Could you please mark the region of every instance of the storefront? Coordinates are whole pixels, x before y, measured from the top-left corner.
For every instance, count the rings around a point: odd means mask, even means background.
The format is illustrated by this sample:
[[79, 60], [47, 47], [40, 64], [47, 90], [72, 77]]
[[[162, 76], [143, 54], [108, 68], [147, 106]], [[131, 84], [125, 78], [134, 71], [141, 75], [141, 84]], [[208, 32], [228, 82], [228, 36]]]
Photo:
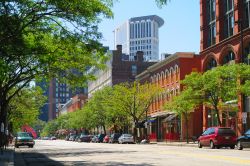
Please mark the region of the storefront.
[[179, 140], [181, 131], [180, 130], [180, 122], [179, 118], [176, 114], [170, 113], [165, 113], [164, 115], [160, 115], [155, 117], [150, 117], [150, 118], [155, 120], [149, 120], [149, 127], [148, 131], [150, 140], [153, 141], [164, 141]]

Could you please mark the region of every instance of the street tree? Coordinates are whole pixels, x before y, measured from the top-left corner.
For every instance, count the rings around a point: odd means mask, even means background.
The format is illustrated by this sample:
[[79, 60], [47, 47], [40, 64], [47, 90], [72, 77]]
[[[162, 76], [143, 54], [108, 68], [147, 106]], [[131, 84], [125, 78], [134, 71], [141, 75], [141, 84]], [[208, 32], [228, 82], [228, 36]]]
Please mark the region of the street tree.
[[107, 103], [110, 99], [112, 95], [112, 87], [107, 86], [102, 89], [97, 91], [94, 93], [93, 94], [88, 102], [88, 107], [92, 112], [92, 118], [96, 125], [96, 127], [102, 127], [104, 131], [104, 134], [106, 134], [106, 129], [108, 116], [110, 116], [107, 113]]
[[38, 87], [26, 87], [19, 91], [18, 95], [17, 95], [11, 100], [9, 109], [10, 109], [8, 116], [8, 120], [10, 125], [8, 129], [12, 132], [16, 132], [20, 130], [23, 125], [29, 125], [31, 126], [37, 122], [39, 114], [40, 114], [40, 109], [43, 105], [46, 99], [46, 98], [43, 94], [42, 90]]
[[[186, 90], [188, 90], [190, 98], [192, 98], [195, 100], [191, 100], [197, 105], [202, 104], [214, 111], [217, 118], [218, 125], [221, 126], [222, 124], [220, 116], [220, 109], [225, 106], [225, 102], [233, 100], [237, 100], [239, 95], [247, 92], [246, 83], [248, 83], [250, 73], [249, 66], [244, 64], [235, 64], [233, 65], [226, 65], [217, 67], [207, 71], [203, 74], [199, 73], [192, 73], [184, 78], [186, 79], [181, 82]], [[245, 80], [243, 81], [240, 80]]]
[[39, 0], [3, 0], [0, 4], [0, 39], [1, 43], [0, 50], [0, 116], [0, 123], [6, 124], [7, 113], [9, 104], [12, 98], [18, 94], [20, 90], [29, 84], [29, 82], [35, 79], [44, 78], [50, 79], [55, 78], [69, 85], [79, 87], [86, 86], [86, 80], [94, 77], [85, 72], [87, 68], [94, 66], [102, 69], [104, 62], [107, 58], [104, 54], [105, 51], [99, 41], [102, 37], [98, 30], [98, 23], [102, 17], [111, 18], [113, 13], [110, 9], [112, 2], [108, 0], [97, 0], [87, 1], [83, 0], [75, 1]]
[[147, 83], [143, 84], [142, 84], [135, 82], [131, 84], [120, 84], [113, 86], [114, 92], [110, 101], [113, 106], [115, 109], [125, 113], [131, 122], [132, 121], [134, 124], [134, 133], [134, 139], [138, 138], [137, 137], [136, 130], [136, 125], [146, 120], [147, 112], [154, 98], [156, 98], [163, 90], [162, 88], [154, 84]]
[[[195, 98], [191, 88], [184, 89], [181, 93], [174, 97], [164, 105], [164, 108], [170, 112], [172, 112], [179, 115], [180, 117], [184, 117], [185, 122], [186, 134], [186, 141], [188, 144], [189, 140], [189, 135], [188, 131], [189, 127], [188, 123], [190, 115], [199, 104], [199, 100], [196, 100], [196, 96]], [[193, 94], [191, 97], [190, 94]]]

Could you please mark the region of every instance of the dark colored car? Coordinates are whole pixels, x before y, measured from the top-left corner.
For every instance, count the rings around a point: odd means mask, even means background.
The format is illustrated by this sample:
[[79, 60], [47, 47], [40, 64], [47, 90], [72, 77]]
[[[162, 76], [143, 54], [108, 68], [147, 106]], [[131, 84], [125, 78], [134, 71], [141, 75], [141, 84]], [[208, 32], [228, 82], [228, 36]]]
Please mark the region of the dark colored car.
[[211, 149], [214, 149], [215, 147], [219, 149], [221, 147], [229, 147], [232, 149], [234, 149], [236, 144], [236, 135], [234, 131], [230, 128], [222, 127], [211, 127], [207, 129], [203, 132], [203, 133], [198, 139], [198, 147], [201, 148], [203, 147], [201, 146], [210, 146]]
[[244, 148], [250, 148], [250, 128], [248, 131], [244, 133], [245, 134], [237, 138], [237, 148], [238, 150], [242, 150]]
[[15, 140], [15, 147], [18, 148], [20, 146], [29, 146], [30, 148], [34, 148], [33, 147], [35, 143], [32, 137], [26, 132], [18, 132], [16, 137]]
[[69, 141], [75, 141], [75, 140], [77, 136], [78, 135], [73, 134], [71, 136], [70, 134]]
[[98, 136], [98, 140], [99, 144], [101, 141], [102, 143], [105, 136], [105, 134], [98, 134], [97, 138]]
[[118, 138], [122, 135], [118, 133], [115, 133], [111, 134], [111, 135], [109, 139], [109, 143], [118, 143]]
[[77, 141], [80, 142], [90, 142], [91, 141], [91, 137], [90, 136], [85, 134], [81, 134], [78, 139]]

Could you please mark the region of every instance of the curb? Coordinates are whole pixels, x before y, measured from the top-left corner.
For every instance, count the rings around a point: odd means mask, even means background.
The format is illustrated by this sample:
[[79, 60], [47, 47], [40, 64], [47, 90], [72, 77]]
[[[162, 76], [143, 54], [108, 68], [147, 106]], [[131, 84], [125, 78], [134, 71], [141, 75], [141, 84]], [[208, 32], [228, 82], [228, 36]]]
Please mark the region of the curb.
[[184, 143], [180, 143], [172, 142], [174, 143], [169, 142], [165, 142], [163, 143], [155, 143], [159, 146], [172, 146], [187, 147], [197, 147], [199, 146], [195, 143], [189, 143], [191, 144]]

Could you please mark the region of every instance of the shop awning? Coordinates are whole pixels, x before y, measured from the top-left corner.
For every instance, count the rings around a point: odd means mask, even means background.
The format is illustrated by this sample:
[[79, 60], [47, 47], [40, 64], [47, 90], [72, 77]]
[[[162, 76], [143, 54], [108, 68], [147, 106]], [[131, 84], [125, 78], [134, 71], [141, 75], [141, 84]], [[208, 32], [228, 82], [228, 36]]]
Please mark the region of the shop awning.
[[178, 114], [170, 114], [170, 115], [166, 117], [163, 121], [164, 122], [169, 122], [173, 120], [177, 115]]
[[150, 118], [146, 121], [150, 123], [151, 122], [155, 122], [156, 118]]

